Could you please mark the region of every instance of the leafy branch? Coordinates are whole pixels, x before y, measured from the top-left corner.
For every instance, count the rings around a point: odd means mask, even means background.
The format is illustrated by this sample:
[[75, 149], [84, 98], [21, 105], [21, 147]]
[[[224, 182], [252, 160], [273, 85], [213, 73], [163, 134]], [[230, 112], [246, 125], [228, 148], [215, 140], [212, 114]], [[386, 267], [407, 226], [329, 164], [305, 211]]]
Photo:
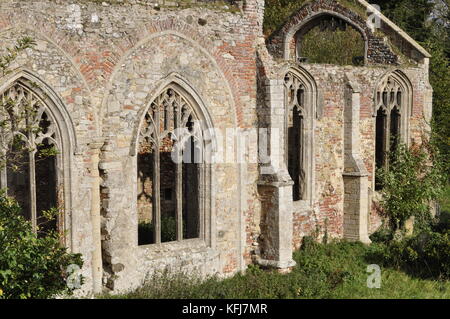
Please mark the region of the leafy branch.
[[14, 47], [10, 48], [6, 48], [7, 52], [6, 54], [0, 56], [0, 70], [3, 76], [7, 75], [10, 71], [9, 68], [11, 64], [17, 57], [20, 53], [27, 49], [32, 47], [36, 44], [34, 40], [30, 37], [23, 37], [17, 41], [17, 43]]

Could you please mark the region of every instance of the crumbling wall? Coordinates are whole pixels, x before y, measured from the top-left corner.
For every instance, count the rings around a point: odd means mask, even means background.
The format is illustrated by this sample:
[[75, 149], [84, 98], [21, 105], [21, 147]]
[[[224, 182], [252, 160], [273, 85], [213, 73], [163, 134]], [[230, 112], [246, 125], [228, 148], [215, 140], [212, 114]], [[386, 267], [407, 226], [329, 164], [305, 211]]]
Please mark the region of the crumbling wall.
[[[0, 3], [0, 41], [2, 48], [12, 46], [20, 36], [31, 36], [37, 43], [36, 47], [28, 50], [18, 58], [14, 67], [28, 69], [48, 84], [69, 110], [77, 136], [78, 147], [71, 163], [72, 207], [67, 213], [71, 219], [65, 226], [70, 232], [71, 250], [82, 253], [84, 259], [85, 291], [92, 291], [91, 256], [100, 246], [103, 264], [103, 286], [117, 291], [128, 289], [139, 284], [152, 273], [169, 268], [175, 270], [200, 269], [200, 274], [231, 274], [244, 267], [245, 235], [246, 226], [259, 211], [256, 194], [257, 162], [242, 170], [236, 162], [216, 164], [213, 171], [210, 205], [210, 212], [204, 217], [207, 224], [207, 240], [187, 243], [181, 242], [162, 247], [137, 246], [136, 179], [136, 158], [131, 152], [139, 116], [169, 78], [178, 78], [200, 98], [216, 128], [251, 128], [256, 118], [255, 40], [262, 32], [263, 1], [257, 0], [242, 2], [198, 1], [103, 1], [29, 1], [7, 0]], [[94, 139], [100, 140], [100, 161], [101, 243], [93, 242], [91, 218], [93, 198], [92, 185], [92, 158], [96, 152], [88, 147]]]
[[321, 15], [330, 15], [335, 16], [344, 20], [357, 29], [362, 35], [366, 43], [366, 59], [368, 63], [375, 64], [397, 64], [398, 58], [392, 51], [382, 38], [376, 35], [371, 31], [364, 18], [358, 13], [335, 0], [319, 0], [306, 3], [301, 9], [294, 13], [286, 23], [280, 29], [275, 32], [268, 38], [267, 42], [269, 50], [275, 58], [287, 58], [288, 54], [292, 59], [295, 55], [295, 45], [294, 36], [298, 26], [316, 17], [320, 18]]
[[[72, 2], [48, 0], [5, 0], [0, 2], [0, 48], [10, 47], [21, 36], [31, 36], [37, 44], [19, 56], [12, 67], [32, 73], [52, 89], [55, 97], [67, 108], [76, 136], [76, 146], [73, 150], [68, 171], [70, 208], [66, 212], [67, 245], [72, 251], [83, 253], [85, 282], [83, 293], [93, 291], [96, 282], [108, 289], [122, 291], [136, 287], [155, 272], [166, 270], [228, 276], [246, 268], [261, 251], [260, 243], [270, 242], [268, 247], [283, 247], [283, 267], [292, 265], [287, 241], [292, 241], [292, 249], [298, 248], [304, 236], [310, 235], [343, 237], [344, 193], [344, 117], [346, 77], [349, 73], [360, 84], [360, 153], [367, 170], [370, 195], [374, 181], [374, 128], [373, 107], [374, 91], [383, 75], [400, 68], [412, 83], [413, 108], [410, 123], [410, 138], [420, 141], [431, 116], [431, 90], [428, 80], [428, 65], [426, 59], [419, 64], [391, 66], [398, 61], [387, 45], [368, 31], [361, 17], [333, 1], [318, 0], [309, 4], [308, 10], [299, 11], [265, 46], [262, 34], [263, 0], [250, 0], [223, 4], [219, 2], [189, 5], [185, 2], [149, 1], [101, 1], [78, 0]], [[227, 129], [239, 129], [250, 133], [268, 125], [283, 126], [283, 86], [285, 74], [290, 67], [301, 68], [312, 77], [317, 86], [317, 114], [314, 132], [314, 202], [306, 208], [289, 202], [289, 178], [285, 169], [272, 176], [280, 180], [263, 180], [258, 162], [239, 163], [236, 156], [237, 138], [225, 159], [234, 159], [213, 165], [208, 176], [206, 209], [204, 238], [156, 245], [138, 246], [137, 177], [136, 143], [139, 121], [153, 99], [171, 82], [184, 88], [202, 109], [213, 128], [219, 128], [224, 136]], [[350, 19], [363, 30], [369, 42], [368, 61], [377, 65], [360, 67], [298, 63], [292, 60], [284, 60], [282, 41], [286, 33], [312, 14], [326, 9], [333, 10]], [[381, 222], [373, 208], [370, 216], [369, 231], [373, 232]], [[250, 153], [256, 153], [258, 138], [249, 139]], [[279, 259], [280, 251], [267, 251], [267, 258]], [[292, 237], [289, 229], [271, 229], [276, 225], [292, 225]], [[99, 259], [103, 269], [93, 272], [93, 265], [98, 265]], [[0, 77], [0, 86], [9, 79]], [[97, 238], [97, 229], [101, 228], [101, 239]], [[270, 232], [265, 240], [261, 234], [265, 232]]]

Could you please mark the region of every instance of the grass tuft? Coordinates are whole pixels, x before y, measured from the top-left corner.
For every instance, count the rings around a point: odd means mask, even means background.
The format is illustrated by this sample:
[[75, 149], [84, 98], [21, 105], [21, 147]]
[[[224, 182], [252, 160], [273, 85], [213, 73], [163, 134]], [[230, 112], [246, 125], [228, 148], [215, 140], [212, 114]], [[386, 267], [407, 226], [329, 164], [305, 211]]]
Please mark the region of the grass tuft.
[[346, 298], [450, 298], [450, 283], [446, 281], [437, 281], [414, 278], [401, 271], [388, 268], [382, 268], [381, 288], [367, 288], [367, 279], [370, 274], [366, 271], [368, 264], [374, 261], [367, 261], [367, 255], [371, 248], [359, 243], [339, 242], [333, 242], [329, 244], [319, 244], [307, 239], [301, 250], [297, 251], [294, 255], [297, 265], [290, 274], [281, 274], [275, 271], [264, 270], [257, 266], [251, 265], [245, 275], [238, 274], [231, 278], [223, 280], [213, 276], [203, 281], [199, 276], [182, 274], [172, 275], [166, 272], [155, 276], [144, 286], [130, 293], [116, 296], [102, 296], [102, 298], [124, 298], [133, 299], [137, 298], [196, 299], [246, 299], [250, 298], [263, 299]]

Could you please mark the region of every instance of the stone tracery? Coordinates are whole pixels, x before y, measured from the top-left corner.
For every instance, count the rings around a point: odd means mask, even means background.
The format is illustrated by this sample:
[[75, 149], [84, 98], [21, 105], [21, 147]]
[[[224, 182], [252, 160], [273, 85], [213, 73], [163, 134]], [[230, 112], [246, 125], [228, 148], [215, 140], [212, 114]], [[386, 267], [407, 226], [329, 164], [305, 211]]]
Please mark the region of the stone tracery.
[[[388, 155], [395, 151], [396, 146], [400, 141], [407, 142], [408, 130], [408, 125], [410, 110], [411, 93], [407, 84], [407, 78], [397, 72], [395, 72], [384, 78], [382, 82], [378, 85], [375, 96], [375, 102], [374, 115], [376, 116], [375, 125], [375, 162], [376, 168], [387, 167], [389, 162]], [[375, 186], [378, 190], [380, 186], [377, 181]]]
[[26, 85], [20, 81], [16, 82], [1, 94], [2, 103], [5, 107], [1, 109], [0, 118], [4, 124], [0, 126], [0, 148], [1, 156], [6, 158], [6, 162], [2, 170], [1, 179], [1, 186], [8, 189], [8, 193], [15, 196], [24, 208], [26, 217], [32, 222], [33, 230], [37, 232], [39, 223], [46, 223], [45, 218], [41, 217], [42, 211], [57, 207], [59, 194], [57, 189], [58, 177], [57, 165], [61, 163], [61, 156], [56, 154], [61, 148], [61, 142], [56, 121], [51, 115], [45, 102]]
[[152, 102], [146, 114], [140, 130], [139, 137], [138, 167], [139, 183], [138, 206], [140, 221], [148, 224], [150, 228], [146, 235], [146, 239], [141, 239], [142, 244], [167, 242], [191, 238], [196, 238], [200, 236], [199, 203], [199, 180], [201, 176], [202, 139], [199, 121], [190, 102], [177, 89], [175, 85], [170, 85]]
[[302, 76], [302, 72], [291, 71], [286, 74], [284, 81], [285, 89], [286, 127], [286, 160], [289, 173], [294, 182], [293, 191], [293, 201], [310, 200], [312, 183], [312, 145], [313, 133], [312, 128], [315, 115], [314, 83], [310, 83], [309, 78]]

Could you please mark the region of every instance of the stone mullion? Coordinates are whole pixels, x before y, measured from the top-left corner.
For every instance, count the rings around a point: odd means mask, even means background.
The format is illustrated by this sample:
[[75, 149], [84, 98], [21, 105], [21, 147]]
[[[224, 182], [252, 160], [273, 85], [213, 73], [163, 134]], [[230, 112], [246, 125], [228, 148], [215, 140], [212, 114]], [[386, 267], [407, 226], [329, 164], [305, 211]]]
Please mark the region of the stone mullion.
[[155, 146], [153, 160], [154, 167], [153, 172], [153, 177], [154, 183], [152, 191], [153, 200], [154, 200], [153, 210], [153, 214], [155, 229], [154, 233], [156, 245], [161, 243], [161, 220], [160, 197], [160, 109], [162, 101], [160, 97], [156, 106], [154, 123], [155, 127]]
[[[2, 149], [1, 156], [0, 154], [1, 158], [0, 160], [4, 161], [3, 166], [0, 170], [0, 189], [6, 190], [7, 193], [7, 155], [6, 157], [7, 152], [6, 150], [4, 154]], [[2, 121], [5, 119], [4, 118], [0, 112], [0, 120]], [[5, 102], [5, 96], [3, 93], [2, 98], [4, 104]], [[0, 145], [3, 149], [4, 145], [2, 144], [0, 144]], [[2, 140], [2, 142], [4, 142], [3, 138]], [[5, 139], [7, 138], [3, 137]]]
[[[385, 139], [384, 144], [384, 154], [385, 152], [384, 159], [385, 163], [385, 167], [387, 170], [389, 166], [390, 140], [391, 136], [390, 136], [391, 110], [391, 109], [388, 104], [386, 107], [386, 113], [384, 126], [385, 128], [385, 132], [384, 137]], [[390, 98], [389, 95], [388, 98]]]
[[[33, 150], [29, 152], [29, 181], [30, 179], [29, 188], [30, 196], [31, 212], [31, 216], [32, 228], [34, 233], [37, 233], [37, 202], [36, 187], [35, 164], [35, 153], [37, 153]], [[32, 143], [33, 146], [34, 144], [34, 139], [35, 138], [31, 137]]]
[[[64, 229], [65, 231], [65, 221], [64, 198], [64, 179], [63, 162], [63, 158], [61, 138], [57, 132], [55, 134], [55, 139], [59, 144], [59, 151], [62, 151], [56, 157], [55, 165], [56, 175], [56, 184], [57, 189], [56, 190], [57, 198], [56, 205], [57, 203], [57, 208], [60, 212], [57, 218], [57, 223], [58, 231], [61, 235], [63, 245], [65, 242]], [[97, 170], [98, 168], [98, 162], [97, 164]]]
[[394, 102], [393, 109], [397, 109], [396, 114], [397, 118], [396, 129], [397, 130], [396, 143], [398, 143], [402, 140], [400, 138], [402, 134], [401, 133], [403, 116], [402, 111], [403, 111], [402, 104], [402, 99], [400, 99], [400, 103], [398, 103], [398, 96], [399, 92], [402, 93], [402, 91], [397, 87], [395, 91], [394, 98]]
[[285, 105], [284, 120], [284, 124], [285, 122], [283, 129], [285, 138], [284, 139], [284, 149], [283, 151], [284, 155], [284, 159], [286, 167], [288, 167], [289, 159], [288, 153], [289, 145], [288, 135], [289, 125], [289, 114], [294, 111], [291, 108], [289, 104], [289, 88], [286, 84], [284, 87], [284, 97]]
[[[1, 168], [0, 175], [0, 188], [5, 190], [6, 188], [7, 190], [7, 166], [6, 168], [7, 163], [5, 162], [3, 165], [5, 166]], [[6, 162], [6, 157], [2, 156], [2, 160], [4, 159]]]
[[299, 174], [298, 178], [301, 177], [301, 179], [299, 182], [299, 194], [300, 200], [304, 200], [305, 188], [306, 183], [305, 182], [305, 169], [304, 165], [305, 161], [305, 133], [303, 111], [300, 111], [301, 113], [298, 120], [299, 120], [299, 126], [298, 130], [299, 130], [298, 134], [299, 134], [298, 138], [299, 146], [298, 144], [299, 160], [299, 169], [298, 174]]
[[[206, 198], [205, 194], [206, 190], [205, 169], [205, 165], [203, 156], [202, 157], [202, 162], [198, 164], [199, 169], [198, 174], [199, 183], [198, 187], [199, 191], [198, 197], [199, 211], [198, 221], [200, 229], [199, 230], [199, 238], [204, 239], [205, 237], [205, 223], [204, 225], [205, 217], [205, 202]], [[202, 150], [201, 149], [203, 155], [203, 149]]]
[[[30, 197], [31, 219], [33, 232], [37, 234], [37, 204], [36, 181], [36, 173], [35, 171], [36, 167], [35, 162], [36, 146], [36, 138], [33, 132], [34, 119], [30, 118], [29, 109], [25, 109], [27, 116], [25, 124], [26, 126], [31, 125], [31, 128], [28, 132], [27, 136], [30, 149], [29, 152], [29, 187]], [[34, 95], [30, 94], [27, 99], [27, 103], [26, 107], [30, 107], [30, 105], [33, 105], [33, 96]], [[39, 126], [39, 121], [36, 122]]]
[[[183, 158], [182, 153], [179, 152], [177, 155], [178, 160], [176, 164], [176, 205], [177, 213], [176, 217], [177, 225], [177, 240], [179, 241], [183, 240], [183, 204], [182, 187], [183, 177], [182, 166], [183, 160], [180, 164], [180, 155], [182, 160]], [[177, 103], [177, 107], [175, 121], [175, 129], [181, 128], [182, 99], [179, 95]], [[177, 142], [181, 144], [181, 137], [178, 132], [177, 138]], [[182, 151], [180, 150], [183, 149], [183, 145], [178, 144], [178, 151]]]

